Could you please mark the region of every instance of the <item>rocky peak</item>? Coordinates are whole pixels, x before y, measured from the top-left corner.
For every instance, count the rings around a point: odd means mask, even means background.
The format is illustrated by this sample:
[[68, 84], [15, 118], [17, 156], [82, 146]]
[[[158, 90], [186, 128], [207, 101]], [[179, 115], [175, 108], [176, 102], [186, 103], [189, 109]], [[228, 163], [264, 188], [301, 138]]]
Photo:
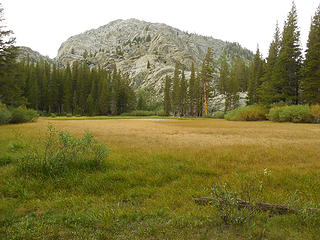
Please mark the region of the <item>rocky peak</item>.
[[[195, 34], [190, 34], [164, 24], [158, 23], [153, 23], [132, 19], [123, 20], [119, 19], [111, 22], [108, 24], [71, 37], [60, 46], [56, 60], [64, 64], [70, 63], [71, 64], [75, 61], [86, 61], [89, 66], [100, 66], [111, 70], [115, 64], [121, 71], [129, 73], [131, 77], [133, 85], [137, 88], [146, 88], [154, 91], [158, 93], [162, 91], [165, 74], [172, 74], [176, 63], [178, 63], [185, 66], [186, 71], [190, 70], [192, 62], [194, 62], [196, 69], [200, 70], [201, 63], [209, 46], [213, 49], [214, 58], [218, 59], [225, 50], [236, 50], [239, 55], [247, 59], [251, 58], [253, 55], [250, 51], [242, 48], [239, 45], [208, 37]], [[149, 61], [151, 68], [146, 68]]]
[[30, 62], [36, 63], [41, 61], [42, 60], [49, 63], [49, 64], [53, 63], [53, 60], [46, 56], [41, 55], [39, 52], [35, 51], [28, 47], [23, 46], [19, 46], [18, 48], [17, 46], [17, 56], [16, 60], [19, 62], [25, 61], [26, 63], [29, 59]]

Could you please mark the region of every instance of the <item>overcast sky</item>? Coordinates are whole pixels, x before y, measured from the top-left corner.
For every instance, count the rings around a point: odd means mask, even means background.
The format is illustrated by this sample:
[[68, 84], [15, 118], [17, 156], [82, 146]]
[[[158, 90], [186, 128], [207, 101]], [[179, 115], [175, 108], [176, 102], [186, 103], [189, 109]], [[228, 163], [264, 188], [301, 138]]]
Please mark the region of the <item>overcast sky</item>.
[[[113, 20], [120, 19], [136, 18], [140, 20], [163, 23], [188, 32], [211, 36], [218, 39], [234, 42], [238, 42], [243, 46], [255, 52], [258, 43], [262, 54], [266, 57], [269, 45], [272, 39], [277, 19], [281, 29], [292, 4], [292, 0], [182, 0], [162, 0], [158, 1], [146, 0], [40, 0], [0, 0], [3, 5], [7, 26], [14, 31], [17, 41], [17, 45], [28, 46], [44, 55], [55, 57], [62, 42], [66, 40], [71, 36], [108, 23]], [[295, 0], [299, 17], [298, 22], [301, 33], [301, 44], [305, 48], [312, 17], [318, 7], [320, 0]]]

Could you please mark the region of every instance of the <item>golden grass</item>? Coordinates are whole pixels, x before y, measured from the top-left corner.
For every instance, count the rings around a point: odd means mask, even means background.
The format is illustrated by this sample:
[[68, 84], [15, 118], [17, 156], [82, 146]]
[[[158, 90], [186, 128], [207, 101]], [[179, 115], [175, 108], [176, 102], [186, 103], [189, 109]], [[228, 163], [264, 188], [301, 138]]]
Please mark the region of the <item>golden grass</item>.
[[[310, 201], [317, 202], [320, 197], [319, 172], [320, 168], [320, 125], [264, 122], [236, 122], [209, 119], [195, 120], [168, 120], [164, 121], [146, 120], [51, 120], [40, 118], [36, 123], [0, 126], [0, 150], [14, 139], [13, 132], [19, 130], [23, 135], [37, 137], [45, 134], [48, 125], [53, 124], [57, 130], [65, 130], [78, 137], [86, 130], [94, 134], [97, 140], [106, 144], [111, 150], [108, 160], [111, 170], [106, 173], [97, 173], [85, 176], [74, 186], [73, 178], [68, 178], [60, 185], [49, 185], [39, 192], [41, 204], [33, 213], [38, 216], [50, 208], [53, 212], [52, 217], [59, 216], [60, 211], [71, 211], [86, 219], [82, 214], [83, 208], [92, 215], [90, 219], [101, 229], [115, 228], [116, 224], [108, 218], [127, 219], [118, 227], [123, 232], [114, 239], [126, 239], [130, 236], [136, 239], [158, 239], [158, 236], [185, 239], [185, 234], [194, 234], [192, 238], [206, 238], [204, 233], [208, 231], [211, 238], [219, 237], [223, 239], [236, 239], [244, 239], [251, 234], [253, 230], [243, 230], [240, 238], [237, 230], [231, 229], [219, 235], [219, 230], [212, 228], [212, 210], [200, 208], [194, 205], [192, 198], [209, 195], [212, 182], [226, 181], [239, 186], [244, 178], [254, 179], [258, 175], [262, 175], [265, 168], [272, 170], [265, 189], [266, 201], [277, 203], [285, 203], [289, 195], [297, 191], [303, 193], [302, 201], [306, 202]], [[280, 224], [283, 218], [272, 218], [266, 226], [261, 223], [261, 232], [267, 230], [265, 235], [271, 239], [286, 239], [289, 231], [297, 231], [290, 235], [292, 239], [298, 239], [305, 234], [310, 234], [310, 239], [315, 235], [306, 228], [290, 227], [290, 216], [285, 224]], [[17, 210], [13, 211], [16, 215], [29, 214], [25, 203], [17, 205]], [[170, 228], [170, 234], [159, 235], [163, 226]], [[280, 231], [281, 226], [287, 229], [280, 233], [266, 233], [273, 230]], [[39, 205], [34, 199], [29, 202], [31, 208]], [[154, 228], [155, 233], [138, 232]], [[140, 220], [135, 219], [135, 216], [141, 216]], [[70, 231], [65, 230], [65, 237]], [[31, 183], [37, 185], [36, 181]]]

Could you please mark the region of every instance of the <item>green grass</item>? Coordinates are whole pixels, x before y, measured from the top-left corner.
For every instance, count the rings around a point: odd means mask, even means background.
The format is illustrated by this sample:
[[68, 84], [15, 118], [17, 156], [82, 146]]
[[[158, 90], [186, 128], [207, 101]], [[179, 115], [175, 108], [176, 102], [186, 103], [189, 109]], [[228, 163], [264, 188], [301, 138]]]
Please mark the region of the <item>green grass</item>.
[[[267, 202], [289, 204], [294, 206], [313, 207], [319, 204], [320, 194], [319, 179], [320, 175], [319, 150], [320, 133], [318, 125], [292, 124], [282, 124], [266, 122], [251, 123], [245, 122], [230, 122], [223, 120], [164, 121], [160, 122], [146, 121], [58, 121], [46, 120], [42, 118], [36, 123], [0, 126], [0, 172], [0, 239], [242, 239], [317, 239], [320, 234], [319, 217], [308, 214], [273, 216], [263, 213], [259, 213], [247, 223], [226, 225], [222, 220], [216, 208], [195, 205], [194, 197], [210, 196], [212, 183], [228, 182], [235, 189], [239, 189], [244, 183], [264, 181], [263, 199]], [[54, 122], [57, 129], [68, 130], [72, 135], [79, 136], [86, 130], [90, 130], [100, 143], [105, 143], [110, 149], [104, 170], [94, 171], [76, 170], [56, 178], [40, 178], [30, 175], [21, 175], [17, 169], [18, 149], [23, 150], [22, 138], [26, 140], [30, 138], [35, 140], [45, 134], [48, 122]], [[270, 176], [264, 176], [264, 169], [270, 169]], [[21, 134], [17, 134], [17, 128]]]

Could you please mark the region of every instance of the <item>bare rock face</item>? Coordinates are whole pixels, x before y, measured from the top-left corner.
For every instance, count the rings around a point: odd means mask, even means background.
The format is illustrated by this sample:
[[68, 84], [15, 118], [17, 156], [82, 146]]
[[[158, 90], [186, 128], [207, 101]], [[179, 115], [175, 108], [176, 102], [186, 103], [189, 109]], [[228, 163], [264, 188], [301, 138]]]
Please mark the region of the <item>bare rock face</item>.
[[[114, 65], [123, 72], [128, 73], [132, 79], [132, 83], [135, 88], [145, 88], [150, 90], [157, 94], [161, 93], [163, 88], [165, 75], [173, 73], [175, 64], [178, 63], [185, 66], [187, 76], [193, 61], [197, 70], [200, 70], [201, 64], [209, 47], [213, 49], [214, 58], [218, 59], [225, 50], [236, 50], [239, 55], [246, 59], [250, 59], [253, 55], [249, 50], [241, 48], [238, 44], [226, 42], [212, 38], [184, 32], [164, 24], [146, 22], [135, 19], [129, 19], [127, 20], [117, 20], [105, 25], [71, 37], [61, 45], [55, 60], [65, 65], [70, 64], [76, 61], [86, 61], [89, 66], [98, 66], [112, 70]], [[147, 66], [149, 61], [149, 69]]]
[[16, 60], [19, 62], [25, 62], [29, 61], [35, 63], [37, 63], [41, 61], [42, 60], [48, 63], [48, 64], [52, 64], [53, 62], [53, 60], [46, 56], [41, 55], [39, 52], [35, 51], [28, 47], [20, 46], [18, 47], [17, 48], [17, 56]]

